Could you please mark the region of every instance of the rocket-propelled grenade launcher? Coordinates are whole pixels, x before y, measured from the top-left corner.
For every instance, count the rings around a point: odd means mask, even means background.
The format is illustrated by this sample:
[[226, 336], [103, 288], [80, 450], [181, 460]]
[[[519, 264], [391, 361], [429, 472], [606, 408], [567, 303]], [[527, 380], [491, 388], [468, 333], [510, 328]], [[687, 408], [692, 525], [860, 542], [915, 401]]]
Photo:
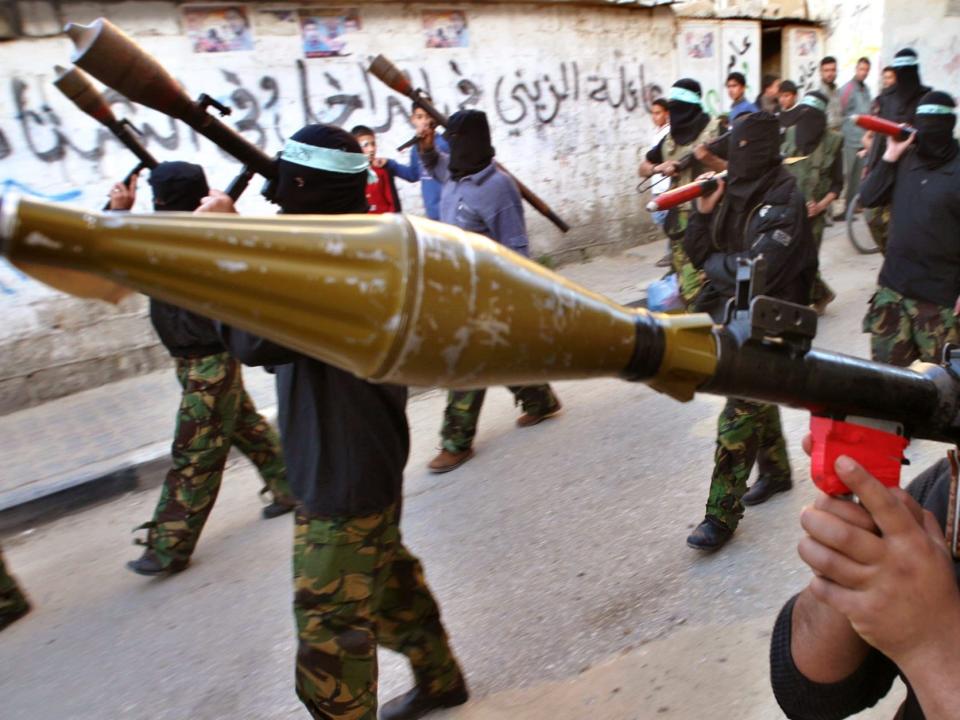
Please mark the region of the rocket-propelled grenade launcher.
[[[0, 253], [11, 259], [87, 272], [252, 332], [373, 381], [464, 388], [602, 377], [640, 381], [679, 400], [690, 400], [697, 391], [805, 408], [814, 415], [814, 469], [822, 486], [839, 493], [829, 460], [839, 447], [889, 482], [895, 481], [907, 436], [960, 443], [958, 413], [960, 352], [950, 347], [943, 365], [921, 364], [905, 369], [811, 348], [817, 320], [812, 309], [763, 296], [762, 261], [743, 264], [725, 322], [717, 326], [704, 314], [671, 316], [625, 307], [577, 285], [483, 237], [421, 218], [393, 215], [244, 217], [237, 215], [166, 213], [142, 215], [89, 212], [9, 194], [0, 197]], [[867, 431], [877, 430], [901, 439], [901, 451], [876, 457]]]
[[[407, 77], [388, 59], [382, 55], [378, 55], [371, 63], [368, 72], [376, 77], [393, 90], [417, 102], [433, 119], [438, 125], [446, 127], [449, 118], [439, 111], [423, 91], [414, 88]], [[514, 180], [523, 198], [540, 213], [565, 234], [570, 228], [552, 209], [549, 205], [498, 162], [497, 167]], [[418, 138], [414, 138], [398, 148], [399, 151], [416, 143]]]
[[[58, 77], [53, 84], [82, 111], [106, 127], [114, 136], [138, 158], [139, 162], [126, 176], [123, 181], [124, 185], [128, 185], [132, 177], [145, 169], [151, 170], [157, 166], [158, 162], [155, 158], [144, 146], [139, 137], [139, 132], [134, 125], [126, 119], [118, 120], [106, 99], [93, 83], [89, 76], [76, 66], [68, 69], [58, 65], [54, 67]], [[109, 209], [109, 200], [103, 209]]]
[[156, 59], [147, 53], [132, 39], [108, 20], [100, 18], [88, 25], [68, 24], [64, 31], [77, 47], [71, 59], [73, 63], [130, 100], [163, 113], [186, 124], [241, 162], [244, 168], [227, 189], [235, 201], [240, 196], [254, 174], [259, 174], [268, 180], [263, 191], [264, 196], [271, 200], [273, 182], [277, 176], [276, 161], [208, 111], [211, 106], [223, 116], [229, 115], [232, 110], [205, 93], [194, 102], [183, 88]]
[[647, 204], [646, 209], [651, 212], [667, 210], [688, 201], [710, 194], [716, 190], [720, 182], [726, 178], [726, 170], [705, 179], [695, 181], [658, 195]]
[[856, 114], [851, 117], [855, 124], [862, 128], [889, 136], [901, 141], [907, 140], [912, 134], [916, 133], [916, 129], [909, 125], [897, 123], [877, 116], [864, 114]]

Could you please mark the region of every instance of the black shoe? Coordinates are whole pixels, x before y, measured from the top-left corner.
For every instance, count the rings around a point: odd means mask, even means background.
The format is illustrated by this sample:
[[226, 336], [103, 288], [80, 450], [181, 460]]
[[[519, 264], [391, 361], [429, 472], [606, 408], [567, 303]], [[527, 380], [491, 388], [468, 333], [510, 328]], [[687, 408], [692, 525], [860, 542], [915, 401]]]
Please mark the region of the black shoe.
[[758, 505], [766, 501], [776, 493], [789, 491], [793, 486], [792, 480], [789, 476], [780, 478], [776, 478], [768, 475], [760, 475], [756, 481], [745, 494], [742, 499], [743, 504], [749, 506]]
[[265, 519], [272, 519], [291, 512], [295, 509], [295, 503], [285, 502], [281, 502], [275, 500], [262, 509], [262, 517]]
[[177, 573], [183, 571], [189, 563], [189, 560], [175, 560], [164, 567], [152, 550], [148, 549], [144, 553], [142, 557], [137, 560], [127, 562], [127, 568], [138, 574], [146, 576], [154, 576]]
[[458, 706], [467, 702], [469, 694], [465, 684], [462, 679], [458, 684], [448, 691], [434, 695], [427, 694], [421, 687], [415, 687], [406, 693], [387, 702], [381, 707], [379, 716], [380, 720], [416, 720], [423, 717], [434, 710]]
[[655, 263], [656, 267], [667, 268], [672, 267], [672, 262], [673, 258], [671, 253], [667, 253], [665, 256], [660, 259]]
[[30, 604], [23, 595], [16, 591], [19, 596], [16, 606], [8, 611], [0, 614], [0, 632], [14, 622], [28, 614], [31, 608]]
[[722, 522], [711, 517], [707, 516], [687, 539], [687, 545], [694, 549], [705, 551], [716, 551], [732, 538], [734, 531]]

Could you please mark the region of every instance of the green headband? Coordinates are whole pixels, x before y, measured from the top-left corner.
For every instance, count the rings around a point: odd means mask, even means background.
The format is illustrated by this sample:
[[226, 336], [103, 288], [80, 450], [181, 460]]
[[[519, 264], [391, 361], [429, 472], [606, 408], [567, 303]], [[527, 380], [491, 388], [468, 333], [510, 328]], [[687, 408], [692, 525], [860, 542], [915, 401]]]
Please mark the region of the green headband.
[[289, 162], [314, 169], [345, 174], [355, 174], [369, 170], [369, 161], [363, 153], [353, 153], [331, 148], [319, 147], [288, 139], [281, 153], [280, 158]]
[[700, 106], [701, 104], [701, 96], [694, 92], [685, 88], [675, 86], [670, 89], [668, 100], [677, 101]]
[[822, 112], [826, 112], [826, 103], [815, 96], [811, 95], [807, 95], [802, 99], [801, 104], [810, 106]]
[[956, 115], [956, 109], [949, 106], [937, 104], [924, 104], [917, 107], [916, 114], [931, 115]]
[[919, 66], [919, 61], [916, 56], [908, 55], [902, 55], [904, 56], [895, 57], [892, 62], [892, 67], [896, 68], [903, 67]]

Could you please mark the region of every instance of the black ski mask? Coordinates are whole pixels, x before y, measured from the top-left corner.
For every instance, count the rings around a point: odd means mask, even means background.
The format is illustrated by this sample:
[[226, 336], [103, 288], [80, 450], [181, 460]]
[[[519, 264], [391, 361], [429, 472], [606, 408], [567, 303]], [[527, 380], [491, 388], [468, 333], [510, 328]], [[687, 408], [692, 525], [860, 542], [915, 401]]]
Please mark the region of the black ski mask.
[[[349, 132], [332, 125], [317, 124], [306, 126], [294, 134], [288, 141], [278, 162], [278, 179], [274, 196], [283, 214], [335, 214], [366, 213], [369, 209], [365, 193], [369, 178], [368, 163], [357, 141]], [[339, 151], [328, 158], [311, 156], [310, 147]], [[318, 164], [331, 169], [318, 169]]]
[[198, 165], [181, 161], [160, 162], [150, 173], [149, 183], [153, 193], [155, 211], [173, 211], [192, 212], [199, 206], [202, 199], [209, 194], [209, 189], [203, 168]]
[[920, 90], [921, 86], [919, 71], [919, 64], [916, 52], [910, 48], [904, 48], [895, 54], [893, 62], [894, 73], [896, 77], [895, 93], [902, 103], [911, 101]]
[[780, 127], [776, 117], [766, 111], [747, 115], [734, 124], [729, 140], [726, 193], [734, 210], [740, 213], [770, 185], [769, 175], [781, 166], [780, 145]]
[[670, 121], [670, 135], [678, 145], [687, 145], [693, 142], [698, 137], [709, 122], [710, 118], [702, 109], [701, 100], [702, 93], [700, 84], [695, 79], [683, 78], [674, 83], [668, 98], [668, 110]]
[[915, 116], [917, 159], [928, 167], [936, 167], [953, 159], [958, 154], [958, 144], [954, 136], [954, 130], [956, 123], [956, 103], [949, 94], [938, 91], [932, 91], [925, 94], [921, 99]]
[[804, 156], [809, 155], [814, 152], [822, 139], [827, 127], [827, 118], [825, 110], [829, 101], [824, 95], [817, 91], [810, 91], [804, 98], [798, 109], [795, 125], [795, 139], [798, 152]]
[[451, 177], [455, 180], [477, 173], [489, 166], [495, 155], [495, 150], [491, 143], [491, 136], [486, 114], [477, 110], [461, 110], [450, 116], [444, 137], [448, 140], [450, 147], [449, 169]]

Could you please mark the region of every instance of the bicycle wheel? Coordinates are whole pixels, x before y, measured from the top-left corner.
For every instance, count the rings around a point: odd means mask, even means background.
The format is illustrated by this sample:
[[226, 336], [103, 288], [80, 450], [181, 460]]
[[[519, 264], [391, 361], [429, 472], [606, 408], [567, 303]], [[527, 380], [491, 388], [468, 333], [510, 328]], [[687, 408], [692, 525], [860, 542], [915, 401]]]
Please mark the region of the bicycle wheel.
[[876, 243], [866, 220], [864, 212], [860, 211], [859, 195], [856, 195], [848, 204], [846, 211], [846, 222], [848, 238], [856, 250], [862, 254], [873, 254], [879, 252], [880, 248]]

